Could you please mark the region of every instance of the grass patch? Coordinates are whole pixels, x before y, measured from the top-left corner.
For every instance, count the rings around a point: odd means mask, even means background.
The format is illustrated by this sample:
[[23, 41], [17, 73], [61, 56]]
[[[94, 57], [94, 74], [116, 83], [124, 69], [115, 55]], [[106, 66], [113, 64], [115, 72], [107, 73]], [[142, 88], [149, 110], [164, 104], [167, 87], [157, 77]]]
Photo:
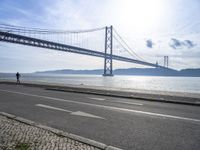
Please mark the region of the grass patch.
[[27, 143], [18, 143], [15, 147], [16, 150], [28, 150], [30, 147], [31, 146]]

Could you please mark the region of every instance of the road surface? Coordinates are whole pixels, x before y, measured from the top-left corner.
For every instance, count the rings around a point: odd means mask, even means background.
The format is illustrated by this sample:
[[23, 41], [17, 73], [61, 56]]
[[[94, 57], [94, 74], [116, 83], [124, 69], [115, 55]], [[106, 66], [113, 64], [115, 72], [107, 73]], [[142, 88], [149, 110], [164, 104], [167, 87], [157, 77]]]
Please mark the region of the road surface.
[[200, 106], [194, 106], [175, 104], [155, 102], [132, 99], [119, 98], [113, 97], [93, 95], [88, 94], [46, 90], [42, 88], [37, 88], [18, 85], [10, 85], [0, 84], [0, 111], [9, 113], [55, 128], [91, 139], [120, 148], [130, 150], [136, 149], [137, 150], [160, 150], [164, 149], [169, 150], [199, 150], [200, 144]]

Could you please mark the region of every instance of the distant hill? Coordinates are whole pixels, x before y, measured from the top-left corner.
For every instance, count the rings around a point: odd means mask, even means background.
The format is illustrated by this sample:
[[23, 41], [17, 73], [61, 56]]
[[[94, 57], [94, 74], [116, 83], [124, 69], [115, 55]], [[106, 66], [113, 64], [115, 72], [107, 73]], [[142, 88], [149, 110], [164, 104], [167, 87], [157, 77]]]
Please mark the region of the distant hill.
[[103, 73], [103, 70], [102, 69], [90, 70], [76, 70], [68, 69], [64, 69], [62, 70], [54, 70], [50, 71], [36, 72], [37, 73], [41, 73], [56, 74], [89, 74], [98, 75]]
[[181, 75], [188, 76], [195, 76], [199, 77], [200, 75], [200, 68], [198, 69], [184, 69], [179, 71], [180, 76]]
[[[117, 69], [113, 71], [114, 73], [114, 75], [136, 75], [153, 76], [187, 76], [196, 77], [200, 77], [200, 68], [194, 69], [184, 69], [179, 71], [175, 70], [172, 70], [160, 68], [129, 68], [127, 69]], [[89, 70], [76, 70], [68, 69], [65, 69], [61, 70], [55, 70], [49, 71], [37, 72], [35, 73], [46, 74], [80, 74], [97, 75], [102, 75], [103, 73], [103, 69]]]

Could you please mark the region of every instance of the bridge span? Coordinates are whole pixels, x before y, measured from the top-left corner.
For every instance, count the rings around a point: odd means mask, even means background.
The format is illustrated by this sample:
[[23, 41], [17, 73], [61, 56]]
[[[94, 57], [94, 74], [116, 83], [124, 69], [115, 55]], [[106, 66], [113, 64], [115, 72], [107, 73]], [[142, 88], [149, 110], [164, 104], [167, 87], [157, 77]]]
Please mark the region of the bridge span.
[[112, 60], [116, 60], [120, 61], [127, 62], [144, 65], [147, 66], [155, 67], [159, 67], [165, 69], [170, 69], [153, 63], [131, 58], [129, 58], [117, 55], [113, 55], [113, 42], [112, 44], [113, 38], [113, 30], [112, 26], [105, 28], [105, 52], [101, 52], [90, 49], [83, 48], [60, 43], [31, 37], [26, 36], [14, 33], [12, 33], [12, 30], [7, 30], [3, 31], [0, 27], [0, 41], [24, 45], [37, 47], [50, 49], [67, 52], [80, 54], [98, 57], [104, 58], [104, 76], [112, 76], [113, 74], [113, 69], [112, 64], [113, 64]]

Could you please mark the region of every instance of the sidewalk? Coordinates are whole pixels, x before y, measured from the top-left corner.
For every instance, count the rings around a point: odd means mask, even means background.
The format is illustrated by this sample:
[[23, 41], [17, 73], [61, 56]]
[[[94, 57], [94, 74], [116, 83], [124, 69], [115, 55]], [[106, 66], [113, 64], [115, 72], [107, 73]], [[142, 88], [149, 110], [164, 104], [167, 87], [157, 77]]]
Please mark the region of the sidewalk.
[[[43, 83], [38, 83], [26, 82], [21, 84], [22, 85], [26, 86], [43, 88], [47, 90], [51, 90], [69, 92], [83, 93], [90, 94], [100, 95], [105, 96], [109, 96], [125, 98], [129, 98], [142, 100], [155, 101], [169, 103], [175, 103], [180, 104], [193, 105], [200, 106], [200, 94], [196, 93], [191, 93], [175, 92], [155, 91], [145, 90], [131, 89], [117, 88], [99, 87], [95, 86], [75, 85], [62, 85]], [[9, 81], [0, 81], [0, 84], [10, 84], [12, 85], [17, 83], [10, 81]]]
[[0, 150], [105, 150], [119, 150], [119, 149], [100, 143], [85, 138], [70, 134], [48, 127], [39, 124], [35, 124], [34, 122], [18, 117], [5, 113], [0, 112]]

